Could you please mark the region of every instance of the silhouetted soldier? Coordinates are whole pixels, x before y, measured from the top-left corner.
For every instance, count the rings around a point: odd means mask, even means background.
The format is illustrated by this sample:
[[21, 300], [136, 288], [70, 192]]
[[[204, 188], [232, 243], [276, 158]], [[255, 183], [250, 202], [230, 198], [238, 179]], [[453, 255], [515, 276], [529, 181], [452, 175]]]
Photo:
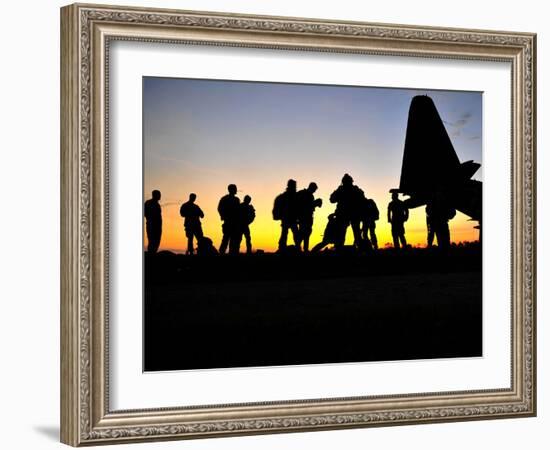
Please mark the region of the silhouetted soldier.
[[369, 199], [365, 197], [363, 203], [362, 233], [362, 236], [365, 241], [371, 243], [374, 249], [378, 249], [378, 246], [376, 232], [376, 222], [379, 218], [379, 211], [375, 202], [373, 199]]
[[275, 200], [273, 210], [272, 212], [274, 220], [281, 220], [281, 234], [278, 245], [279, 251], [283, 251], [287, 245], [288, 229], [292, 230], [294, 242], [296, 247], [299, 247], [299, 234], [297, 218], [297, 207], [296, 190], [297, 188], [295, 180], [290, 179], [287, 183], [286, 191], [278, 195]]
[[203, 237], [203, 233], [200, 219], [204, 217], [204, 213], [199, 206], [195, 204], [196, 194], [191, 193], [187, 202], [182, 204], [180, 208], [180, 214], [184, 219], [184, 228], [188, 239], [187, 254], [194, 254], [193, 241], [193, 237], [198, 241]]
[[240, 238], [239, 221], [239, 210], [240, 200], [236, 195], [237, 191], [237, 187], [235, 184], [231, 184], [227, 187], [229, 193], [221, 198], [218, 205], [218, 212], [223, 223], [222, 228], [222, 232], [223, 236], [219, 251], [223, 255], [229, 246], [229, 254], [237, 254], [239, 251]]
[[337, 218], [336, 214], [333, 213], [328, 216], [328, 221], [324, 231], [323, 238], [322, 242], [319, 243], [313, 247], [312, 252], [314, 253], [318, 252], [328, 245], [333, 243], [337, 248], [342, 246], [345, 238], [345, 229], [341, 221]]
[[146, 219], [146, 230], [148, 241], [148, 245], [147, 250], [150, 255], [156, 253], [160, 245], [162, 230], [162, 213], [159, 201], [161, 198], [161, 192], [157, 190], [152, 190], [152, 198], [146, 201], [144, 205], [144, 215]]
[[[361, 248], [361, 232], [360, 225], [362, 205], [364, 197], [364, 193], [360, 188], [353, 184], [353, 179], [349, 174], [345, 174], [342, 179], [341, 185], [330, 195], [330, 202], [337, 204], [335, 214], [344, 226], [344, 237], [349, 224], [352, 228], [354, 237], [354, 245]], [[345, 243], [343, 241], [341, 245]]]
[[447, 203], [444, 193], [438, 192], [435, 195], [432, 201], [428, 203], [426, 209], [427, 215], [430, 219], [433, 234], [437, 240], [438, 247], [442, 249], [446, 249], [450, 247], [450, 232], [448, 223], [456, 214], [456, 210]]
[[314, 194], [317, 190], [317, 183], [311, 182], [308, 187], [297, 192], [297, 206], [299, 237], [300, 241], [303, 242], [303, 250], [308, 253], [309, 247], [309, 241], [312, 231], [315, 207], [322, 207], [322, 199], [315, 199]]
[[408, 220], [409, 214], [408, 210], [403, 201], [399, 200], [398, 193], [394, 191], [392, 194], [392, 200], [388, 205], [388, 222], [391, 223], [391, 228], [394, 246], [396, 249], [400, 248], [406, 248], [407, 243], [405, 237], [404, 223]]
[[199, 238], [197, 242], [197, 255], [203, 256], [207, 256], [218, 255], [218, 250], [215, 248], [211, 239], [203, 236], [204, 237]]
[[[241, 236], [245, 236], [246, 248], [246, 252], [250, 254], [252, 251], [252, 247], [250, 231], [249, 225], [254, 221], [255, 217], [255, 210], [251, 202], [251, 197], [248, 195], [246, 195], [243, 200], [239, 207], [239, 214], [240, 230]], [[240, 244], [240, 238], [239, 241]]]

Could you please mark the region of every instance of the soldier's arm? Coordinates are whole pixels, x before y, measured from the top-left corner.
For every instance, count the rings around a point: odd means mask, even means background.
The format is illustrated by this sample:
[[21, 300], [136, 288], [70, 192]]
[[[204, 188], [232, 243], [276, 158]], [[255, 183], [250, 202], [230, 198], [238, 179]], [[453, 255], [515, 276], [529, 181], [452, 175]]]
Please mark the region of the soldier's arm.
[[200, 218], [204, 218], [204, 214], [201, 208], [197, 206], [198, 210], [198, 211]]
[[391, 222], [391, 205], [392, 204], [388, 205], [387, 214], [387, 219], [390, 224]]
[[337, 203], [338, 201], [339, 194], [338, 189], [331, 194], [329, 199], [331, 203]]
[[409, 212], [408, 208], [405, 208], [404, 212], [405, 220], [406, 221], [408, 220], [409, 216]]

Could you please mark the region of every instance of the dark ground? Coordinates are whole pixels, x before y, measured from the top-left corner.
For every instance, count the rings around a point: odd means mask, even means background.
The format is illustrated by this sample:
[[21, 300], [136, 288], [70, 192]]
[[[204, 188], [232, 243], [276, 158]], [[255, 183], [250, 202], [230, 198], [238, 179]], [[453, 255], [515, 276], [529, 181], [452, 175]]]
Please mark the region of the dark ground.
[[163, 252], [145, 260], [144, 335], [144, 369], [148, 371], [395, 360], [482, 356], [482, 296], [481, 253], [478, 246], [454, 247], [447, 255], [424, 249], [410, 249], [399, 254], [387, 249], [373, 255], [335, 254], [328, 252], [317, 255], [287, 255], [265, 254], [205, 257], [193, 257]]

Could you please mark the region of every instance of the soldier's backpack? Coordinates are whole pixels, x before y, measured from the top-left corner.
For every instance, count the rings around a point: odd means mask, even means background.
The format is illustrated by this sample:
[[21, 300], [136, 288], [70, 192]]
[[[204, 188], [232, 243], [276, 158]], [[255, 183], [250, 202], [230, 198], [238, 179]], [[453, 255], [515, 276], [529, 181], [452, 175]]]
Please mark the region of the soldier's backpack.
[[255, 217], [255, 210], [253, 206], [251, 205], [249, 205], [247, 209], [247, 218], [246, 216], [247, 225], [249, 225], [254, 221]]
[[375, 202], [373, 199], [367, 199], [367, 200], [366, 204], [369, 217], [372, 217], [372, 220], [375, 221], [379, 220], [379, 211]]
[[280, 194], [275, 198], [274, 203], [272, 214], [274, 220], [282, 220], [285, 198], [284, 193]]

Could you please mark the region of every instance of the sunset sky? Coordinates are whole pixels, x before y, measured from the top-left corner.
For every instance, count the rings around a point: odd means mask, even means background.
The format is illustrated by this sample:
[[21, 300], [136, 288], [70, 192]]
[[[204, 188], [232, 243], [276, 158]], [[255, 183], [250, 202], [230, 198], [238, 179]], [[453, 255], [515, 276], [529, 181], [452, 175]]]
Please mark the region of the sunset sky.
[[[391, 242], [390, 226], [386, 218], [387, 205], [390, 199], [389, 189], [398, 187], [409, 106], [413, 96], [427, 94], [433, 99], [461, 161], [472, 160], [482, 163], [482, 93], [475, 92], [439, 91], [403, 89], [184, 79], [145, 77], [143, 83], [144, 200], [150, 199], [153, 188], [162, 192], [163, 231], [160, 249], [184, 253], [187, 243], [179, 208], [192, 191], [197, 194], [197, 204], [204, 210], [203, 230], [217, 248], [221, 240], [221, 222], [216, 209], [220, 197], [227, 193], [227, 184], [237, 184], [239, 199], [250, 194], [257, 216], [250, 229], [254, 248], [275, 251], [280, 232], [280, 223], [273, 220], [271, 214], [274, 197], [284, 191], [288, 178], [296, 179], [300, 190], [314, 180], [319, 187], [316, 196], [323, 199], [323, 207], [316, 210], [313, 232], [310, 242], [314, 245], [321, 240], [327, 217], [336, 207], [327, 200], [347, 172], [370, 199], [374, 198], [380, 211], [377, 232], [380, 248]], [[416, 246], [426, 246], [425, 211], [422, 207], [411, 210], [405, 231], [408, 242]], [[477, 241], [478, 231], [465, 215], [459, 213], [450, 223], [452, 241]], [[345, 243], [353, 243], [352, 233], [349, 229]], [[473, 177], [482, 181], [482, 168]]]

